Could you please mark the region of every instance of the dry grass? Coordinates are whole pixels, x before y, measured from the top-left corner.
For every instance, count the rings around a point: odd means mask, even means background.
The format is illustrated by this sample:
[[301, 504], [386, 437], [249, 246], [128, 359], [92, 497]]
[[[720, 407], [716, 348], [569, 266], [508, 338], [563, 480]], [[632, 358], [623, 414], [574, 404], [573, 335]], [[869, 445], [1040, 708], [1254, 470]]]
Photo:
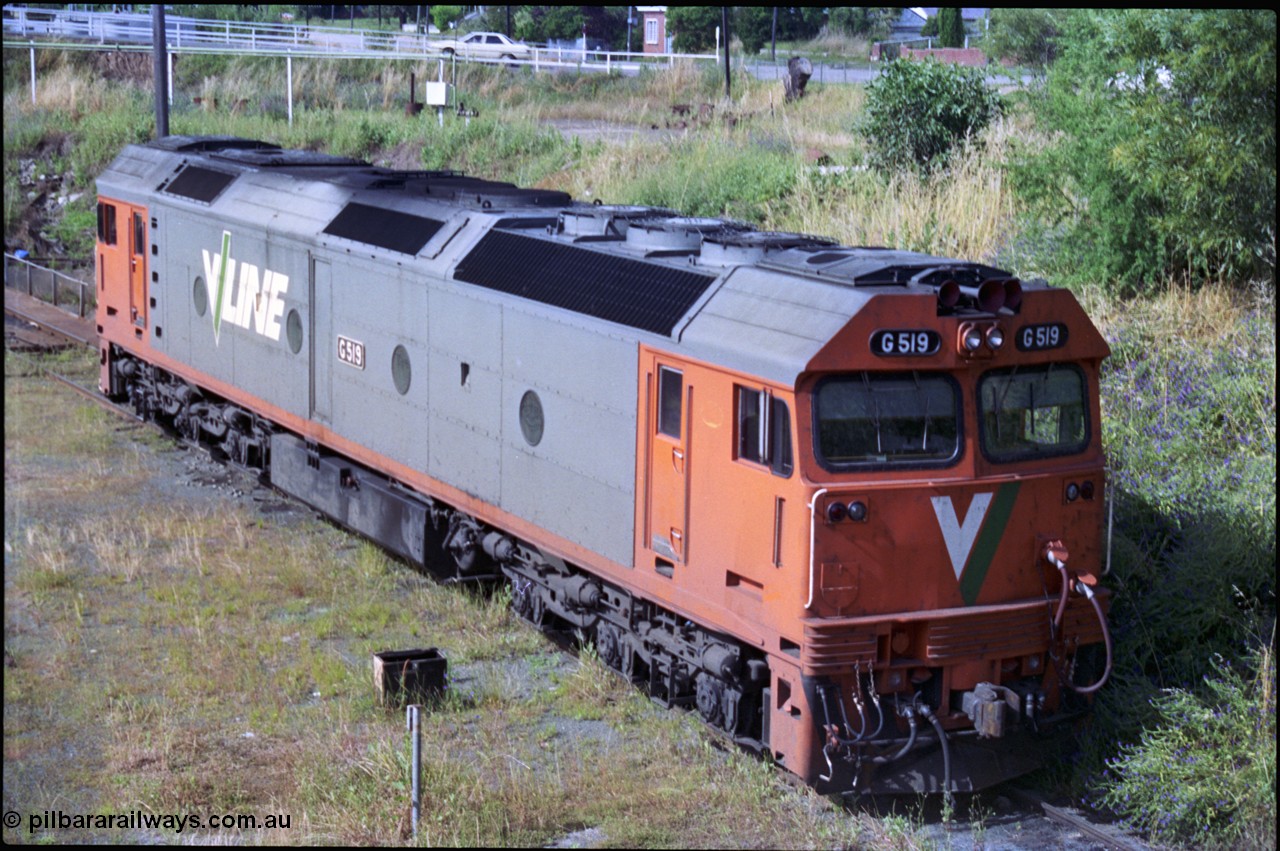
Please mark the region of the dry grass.
[[[178, 482], [187, 455], [102, 415], [80, 416], [89, 406], [38, 378], [11, 369], [6, 378], [6, 452], [23, 458], [20, 479], [6, 466], [5, 801], [8, 810], [290, 815], [290, 830], [202, 830], [191, 834], [45, 831], [33, 836], [6, 830], [5, 840], [310, 844], [399, 844], [407, 841], [407, 755], [403, 714], [377, 707], [369, 679], [370, 653], [391, 647], [438, 646], [449, 657], [454, 687], [423, 723], [427, 757], [421, 845], [543, 845], [585, 827], [595, 827], [610, 845], [852, 845], [869, 824], [835, 811], [821, 798], [782, 786], [770, 766], [744, 754], [719, 750], [695, 716], [661, 710], [610, 672], [589, 651], [575, 662], [509, 613], [507, 597], [438, 586], [388, 559], [382, 552], [300, 512], [260, 514], [246, 501]], [[109, 459], [91, 491], [62, 488], [87, 462]]]
[[997, 123], [979, 140], [982, 144], [971, 146], [948, 173], [927, 178], [905, 173], [887, 177], [856, 167], [842, 174], [824, 175], [811, 168], [799, 171], [794, 193], [775, 207], [769, 224], [777, 228], [832, 236], [849, 245], [883, 245], [990, 262], [1005, 241], [1013, 236], [1020, 207], [999, 164], [1017, 132], [1010, 123]]

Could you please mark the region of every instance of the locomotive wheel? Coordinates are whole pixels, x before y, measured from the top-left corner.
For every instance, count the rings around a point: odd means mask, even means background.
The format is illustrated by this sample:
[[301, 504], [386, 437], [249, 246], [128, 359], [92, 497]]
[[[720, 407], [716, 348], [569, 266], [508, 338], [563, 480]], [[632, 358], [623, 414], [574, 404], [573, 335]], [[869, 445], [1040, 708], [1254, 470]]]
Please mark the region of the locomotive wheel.
[[623, 650], [621, 629], [609, 623], [599, 623], [596, 632], [596, 648], [601, 660], [611, 669], [617, 671], [623, 671]]
[[539, 588], [531, 581], [517, 579], [513, 584], [512, 607], [519, 616], [536, 627], [540, 627], [545, 613], [545, 605], [540, 594]]
[[724, 699], [724, 687], [722, 682], [706, 672], [701, 672], [697, 675], [695, 686], [697, 707], [704, 720], [713, 726], [723, 729], [724, 723], [723, 705]]

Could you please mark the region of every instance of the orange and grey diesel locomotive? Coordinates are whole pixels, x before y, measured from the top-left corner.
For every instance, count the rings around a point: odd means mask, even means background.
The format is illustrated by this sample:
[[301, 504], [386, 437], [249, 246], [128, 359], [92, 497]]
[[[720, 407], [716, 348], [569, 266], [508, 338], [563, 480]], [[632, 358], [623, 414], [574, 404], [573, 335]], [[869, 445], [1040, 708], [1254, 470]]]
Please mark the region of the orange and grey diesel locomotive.
[[513, 585], [513, 607], [532, 623], [581, 632], [610, 667], [643, 684], [658, 702], [695, 708], [707, 722], [821, 789], [889, 791], [974, 790], [1033, 768], [1053, 730], [1084, 708], [1110, 668], [1106, 590], [1094, 588], [1104, 560], [1098, 368], [1109, 350], [1070, 292], [964, 261], [775, 232], [653, 208], [574, 203], [566, 194], [433, 171], [391, 171], [359, 161], [228, 137], [172, 137], [126, 148], [99, 179], [97, 273], [102, 391], [268, 475], [273, 485], [449, 581], [502, 576]]

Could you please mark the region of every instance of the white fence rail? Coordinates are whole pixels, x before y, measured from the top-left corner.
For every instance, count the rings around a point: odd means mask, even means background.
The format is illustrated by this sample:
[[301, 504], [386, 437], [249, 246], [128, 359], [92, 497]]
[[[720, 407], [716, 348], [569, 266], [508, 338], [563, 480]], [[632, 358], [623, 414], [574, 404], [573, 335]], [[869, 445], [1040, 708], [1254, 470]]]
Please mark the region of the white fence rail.
[[[304, 56], [361, 57], [404, 59], [440, 58], [445, 54], [430, 37], [420, 34], [279, 23], [238, 22], [166, 16], [166, 39], [169, 50], [180, 52], [206, 52]], [[6, 5], [3, 10], [3, 29], [6, 48], [37, 46], [70, 49], [150, 49], [152, 38], [151, 15], [42, 9]], [[457, 52], [457, 60], [532, 66], [536, 70], [568, 68], [596, 71], [634, 72], [642, 67], [662, 67], [683, 60], [717, 62], [717, 56], [705, 54], [653, 54], [542, 47], [532, 45], [532, 59], [519, 61], [467, 55], [465, 49]]]

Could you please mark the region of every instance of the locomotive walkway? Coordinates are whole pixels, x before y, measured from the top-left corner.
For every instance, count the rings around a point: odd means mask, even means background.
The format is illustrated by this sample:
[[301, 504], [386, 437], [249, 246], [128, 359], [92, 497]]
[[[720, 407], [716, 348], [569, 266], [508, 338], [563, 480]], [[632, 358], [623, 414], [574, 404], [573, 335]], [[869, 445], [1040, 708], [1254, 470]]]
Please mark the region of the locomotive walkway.
[[65, 347], [69, 341], [96, 348], [97, 342], [96, 326], [92, 317], [82, 318], [25, 293], [6, 288], [4, 296], [6, 323], [6, 336], [16, 340], [19, 348], [30, 348], [43, 349]]

